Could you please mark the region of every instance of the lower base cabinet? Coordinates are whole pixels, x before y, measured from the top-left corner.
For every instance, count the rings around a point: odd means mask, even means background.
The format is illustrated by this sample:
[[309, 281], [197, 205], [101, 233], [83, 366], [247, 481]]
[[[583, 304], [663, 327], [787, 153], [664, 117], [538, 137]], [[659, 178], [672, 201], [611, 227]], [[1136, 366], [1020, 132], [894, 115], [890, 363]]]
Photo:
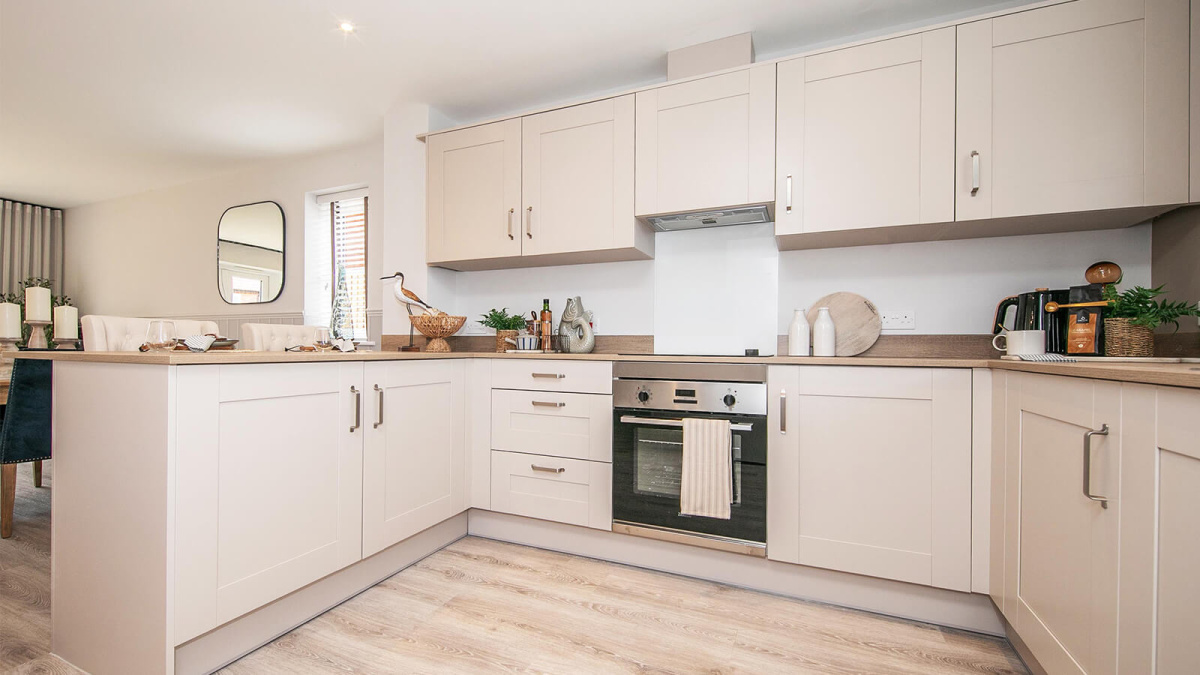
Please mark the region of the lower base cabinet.
[[768, 372], [769, 412], [768, 555], [770, 559], [962, 591], [971, 590], [971, 371], [956, 369], [801, 366], [772, 366]]
[[491, 510], [501, 512], [611, 531], [612, 496], [612, 469], [610, 463], [571, 459], [513, 452], [493, 451], [491, 462], [492, 479], [491, 492]]

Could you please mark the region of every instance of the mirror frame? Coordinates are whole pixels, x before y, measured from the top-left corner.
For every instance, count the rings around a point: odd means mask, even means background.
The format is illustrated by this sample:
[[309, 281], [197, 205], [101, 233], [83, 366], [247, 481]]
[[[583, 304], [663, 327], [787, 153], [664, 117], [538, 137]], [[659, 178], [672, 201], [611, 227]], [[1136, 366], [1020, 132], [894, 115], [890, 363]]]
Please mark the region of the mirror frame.
[[[240, 307], [246, 307], [256, 304], [270, 304], [279, 300], [286, 287], [287, 260], [286, 255], [287, 244], [286, 239], [287, 232], [286, 221], [286, 215], [281, 205], [273, 199], [235, 205], [225, 209], [218, 220], [217, 233], [218, 249], [216, 260], [218, 264], [217, 275], [217, 284], [218, 296], [228, 305]], [[220, 245], [221, 241], [220, 232], [220, 225], [227, 213], [234, 209], [268, 203], [274, 205], [280, 213], [284, 249], [281, 253], [281, 278], [279, 290], [275, 297], [269, 301], [254, 303], [233, 303], [226, 299], [221, 291]]]

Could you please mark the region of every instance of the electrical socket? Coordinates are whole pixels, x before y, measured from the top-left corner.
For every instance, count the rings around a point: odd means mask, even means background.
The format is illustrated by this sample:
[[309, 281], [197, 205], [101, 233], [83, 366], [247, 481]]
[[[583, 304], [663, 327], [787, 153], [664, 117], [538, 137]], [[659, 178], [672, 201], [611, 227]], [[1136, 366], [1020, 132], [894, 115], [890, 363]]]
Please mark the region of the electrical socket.
[[479, 322], [477, 321], [469, 321], [466, 326], [465, 335], [484, 335], [488, 334], [488, 329]]
[[883, 330], [915, 330], [915, 311], [911, 310], [891, 310], [889, 311], [881, 311], [880, 315]]

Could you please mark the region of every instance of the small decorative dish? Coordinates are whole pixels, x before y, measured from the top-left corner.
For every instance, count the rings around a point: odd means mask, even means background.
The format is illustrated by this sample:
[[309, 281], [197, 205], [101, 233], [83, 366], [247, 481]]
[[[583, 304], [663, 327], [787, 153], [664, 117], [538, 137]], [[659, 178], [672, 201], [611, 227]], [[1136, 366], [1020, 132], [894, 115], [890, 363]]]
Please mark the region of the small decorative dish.
[[218, 336], [210, 346], [210, 349], [232, 349], [240, 341], [236, 339], [221, 338]]

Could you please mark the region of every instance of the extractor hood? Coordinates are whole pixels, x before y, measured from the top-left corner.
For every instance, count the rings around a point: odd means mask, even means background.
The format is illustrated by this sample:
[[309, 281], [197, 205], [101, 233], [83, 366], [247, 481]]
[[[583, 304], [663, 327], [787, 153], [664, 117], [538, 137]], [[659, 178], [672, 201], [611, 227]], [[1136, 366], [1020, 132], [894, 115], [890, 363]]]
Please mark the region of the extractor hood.
[[657, 231], [663, 232], [725, 226], [757, 224], [771, 222], [771, 216], [766, 205], [702, 211], [680, 214], [652, 216], [645, 219]]

